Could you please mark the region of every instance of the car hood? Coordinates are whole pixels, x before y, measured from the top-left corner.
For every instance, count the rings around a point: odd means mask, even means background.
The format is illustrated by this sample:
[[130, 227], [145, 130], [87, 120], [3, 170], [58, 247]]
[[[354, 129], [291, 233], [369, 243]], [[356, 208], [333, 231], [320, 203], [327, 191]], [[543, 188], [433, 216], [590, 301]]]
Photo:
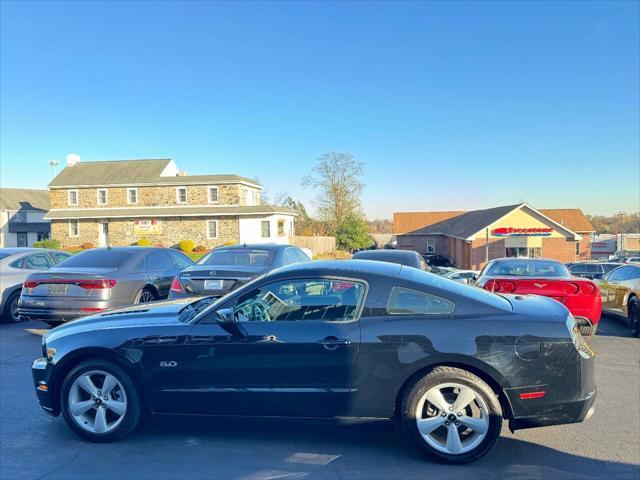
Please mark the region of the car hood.
[[45, 336], [45, 341], [53, 340], [62, 336], [92, 330], [141, 327], [145, 326], [181, 323], [179, 319], [180, 312], [188, 305], [202, 299], [195, 297], [191, 297], [177, 300], [139, 304], [107, 311], [67, 322], [49, 331]]

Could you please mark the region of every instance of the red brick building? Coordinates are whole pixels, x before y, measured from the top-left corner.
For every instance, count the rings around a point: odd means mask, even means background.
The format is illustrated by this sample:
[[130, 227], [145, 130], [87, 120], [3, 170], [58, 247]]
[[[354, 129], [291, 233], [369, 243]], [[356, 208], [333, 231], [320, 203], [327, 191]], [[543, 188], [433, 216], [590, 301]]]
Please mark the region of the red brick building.
[[436, 212], [394, 212], [394, 232], [397, 237], [398, 248], [415, 250], [421, 253], [433, 253], [445, 256], [460, 268], [477, 270], [483, 267], [487, 260], [505, 257], [539, 257], [552, 258], [563, 262], [590, 259], [590, 238], [595, 229], [580, 209], [536, 209], [526, 204], [518, 204], [466, 212], [458, 211]]

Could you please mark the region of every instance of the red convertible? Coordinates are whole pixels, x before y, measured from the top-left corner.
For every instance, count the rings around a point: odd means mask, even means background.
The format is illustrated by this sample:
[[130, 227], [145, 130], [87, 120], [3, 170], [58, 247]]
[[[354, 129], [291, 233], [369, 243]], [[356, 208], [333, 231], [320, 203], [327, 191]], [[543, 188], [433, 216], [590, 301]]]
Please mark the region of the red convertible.
[[483, 269], [477, 281], [477, 285], [487, 290], [498, 293], [515, 294], [532, 294], [546, 296], [554, 299], [565, 305], [577, 321], [583, 335], [591, 335], [595, 334], [601, 315], [601, 298], [597, 286], [591, 281], [585, 278], [572, 276], [566, 267], [558, 261], [546, 259], [518, 258], [505, 258], [490, 261]]

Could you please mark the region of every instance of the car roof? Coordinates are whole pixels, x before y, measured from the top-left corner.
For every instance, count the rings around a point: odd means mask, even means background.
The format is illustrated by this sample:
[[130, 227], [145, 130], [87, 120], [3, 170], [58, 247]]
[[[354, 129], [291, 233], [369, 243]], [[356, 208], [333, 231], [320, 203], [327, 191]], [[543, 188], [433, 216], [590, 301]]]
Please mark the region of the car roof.
[[7, 247], [3, 248], [0, 248], [0, 253], [4, 253], [10, 255], [18, 254], [23, 253], [29, 253], [37, 251], [48, 251], [50, 250], [28, 247]]
[[563, 264], [557, 260], [548, 258], [539, 258], [519, 257], [502, 257], [504, 258], [494, 259], [490, 262], [506, 262], [519, 261], [542, 262], [553, 262]]
[[288, 265], [274, 270], [271, 274], [295, 273], [306, 274], [317, 274], [348, 275], [354, 272], [390, 276], [394, 277], [398, 276], [402, 268], [400, 264], [371, 260], [320, 260], [316, 261], [301, 262]]
[[252, 249], [269, 250], [273, 251], [283, 249], [289, 247], [296, 247], [293, 245], [286, 244], [264, 243], [257, 243], [253, 244], [239, 244], [217, 247], [216, 250], [223, 249], [227, 250], [230, 249]]
[[354, 254], [354, 258], [358, 256], [366, 257], [383, 258], [394, 258], [398, 259], [405, 258], [414, 258], [419, 255], [417, 252], [409, 250], [380, 249], [376, 249], [372, 250], [366, 250], [360, 251]]

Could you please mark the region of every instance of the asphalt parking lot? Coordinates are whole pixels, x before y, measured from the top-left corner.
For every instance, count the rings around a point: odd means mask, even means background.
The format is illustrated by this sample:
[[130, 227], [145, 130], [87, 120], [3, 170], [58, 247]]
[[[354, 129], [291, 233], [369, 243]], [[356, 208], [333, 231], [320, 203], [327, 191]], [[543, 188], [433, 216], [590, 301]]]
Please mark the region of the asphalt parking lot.
[[24, 330], [29, 327], [42, 328], [41, 324], [0, 325], [0, 479], [90, 479], [123, 478], [146, 479], [200, 478], [253, 480], [319, 478], [337, 479], [472, 478], [610, 478], [640, 479], [640, 340], [629, 337], [627, 330], [615, 320], [604, 318], [597, 336], [590, 342], [599, 355], [596, 373], [599, 392], [595, 416], [586, 423], [509, 433], [505, 423], [501, 438], [492, 452], [479, 461], [460, 468], [427, 462], [396, 433], [390, 422], [373, 420], [312, 422], [303, 420], [173, 417], [154, 420], [123, 441], [111, 444], [92, 444], [81, 440], [68, 429], [61, 417], [53, 418], [39, 410], [31, 382], [30, 364], [40, 353], [40, 338]]

